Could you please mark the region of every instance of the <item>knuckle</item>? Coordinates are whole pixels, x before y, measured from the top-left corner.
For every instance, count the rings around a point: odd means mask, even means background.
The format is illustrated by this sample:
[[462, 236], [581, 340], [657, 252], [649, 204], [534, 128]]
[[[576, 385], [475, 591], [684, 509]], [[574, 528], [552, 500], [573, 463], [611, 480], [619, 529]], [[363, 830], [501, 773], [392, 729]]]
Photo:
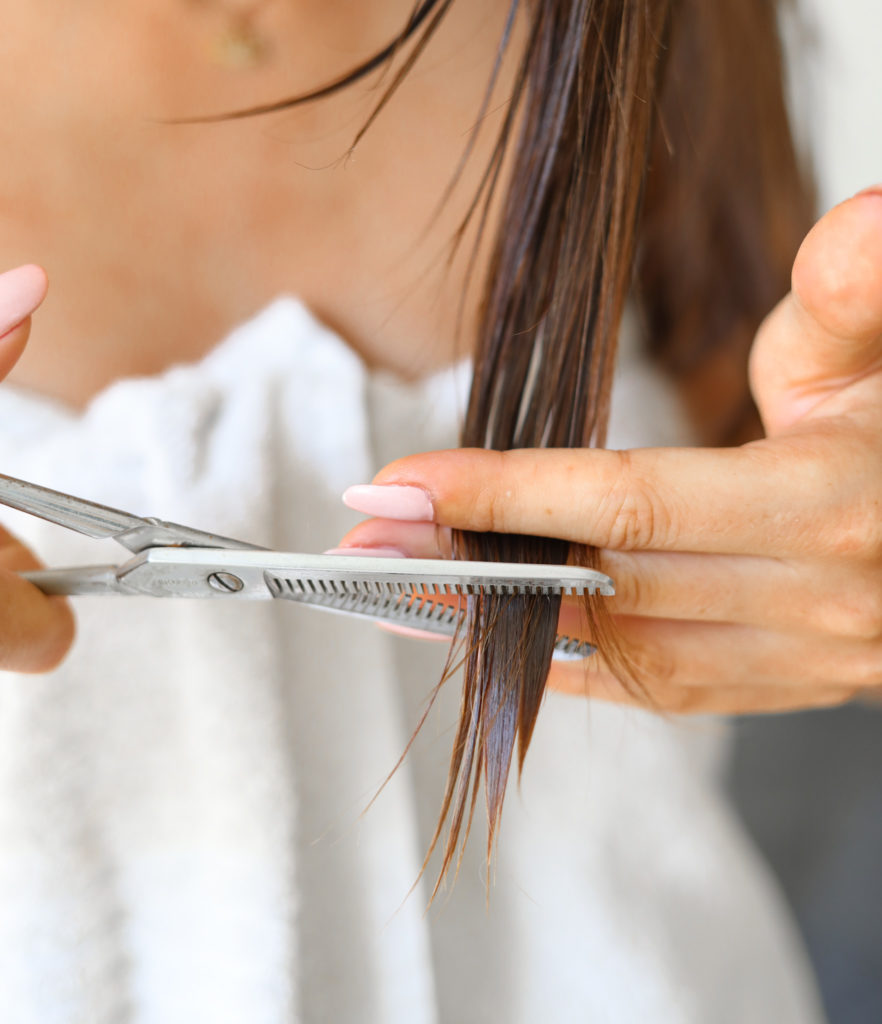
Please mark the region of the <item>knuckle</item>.
[[653, 608], [657, 605], [658, 587], [657, 580], [648, 572], [641, 572], [625, 571], [619, 572], [613, 571], [611, 574], [615, 581], [615, 596], [611, 598], [612, 606], [622, 612], [636, 613]]
[[486, 454], [488, 471], [482, 475], [480, 485], [474, 495], [474, 507], [470, 518], [475, 524], [474, 529], [480, 532], [505, 532], [506, 509], [516, 498], [514, 491], [517, 474], [509, 471], [511, 460], [508, 452], [493, 452]]
[[[841, 460], [837, 468], [830, 451], [823, 451], [815, 457], [820, 464], [816, 470], [817, 481], [814, 490], [817, 500], [817, 514], [823, 515], [825, 529], [818, 530], [828, 540], [831, 551], [835, 556], [864, 561], [882, 561], [882, 478], [878, 472], [867, 472], [867, 459], [877, 460], [875, 452], [876, 440], [868, 441], [862, 437], [850, 437], [844, 442], [840, 434], [833, 439], [839, 446], [834, 454]], [[846, 443], [851, 443], [853, 455], [839, 450]]]
[[651, 652], [644, 651], [634, 657], [637, 681], [642, 689], [652, 698], [667, 692], [680, 689], [674, 682], [677, 672], [677, 667], [673, 658], [661, 650], [655, 650]]
[[827, 629], [847, 638], [868, 641], [882, 640], [882, 587], [864, 587], [846, 599], [829, 602], [827, 609]]
[[864, 692], [859, 688], [849, 687], [828, 691], [823, 694], [818, 706], [825, 707], [832, 707], [847, 704], [862, 696]]
[[506, 502], [512, 498], [512, 491], [508, 489], [501, 494], [495, 491], [488, 495], [485, 508], [486, 524], [485, 529], [490, 532], [506, 532]]
[[643, 581], [634, 573], [619, 573], [612, 576], [615, 580], [615, 594], [612, 600], [612, 606], [620, 611], [632, 611], [641, 607], [641, 600], [646, 589]]
[[865, 644], [848, 662], [847, 674], [839, 681], [846, 686], [855, 688], [859, 692], [882, 686], [882, 642], [874, 641]]
[[707, 698], [701, 688], [665, 683], [654, 683], [650, 692], [652, 698], [656, 703], [660, 711], [680, 715], [700, 713], [706, 710]]
[[674, 517], [661, 498], [634, 473], [630, 452], [617, 452], [618, 465], [616, 477], [609, 488], [604, 504], [600, 511], [600, 522], [605, 524], [605, 542], [602, 546], [620, 550], [650, 549], [664, 546], [674, 532]]
[[843, 568], [840, 564], [832, 569], [823, 562], [811, 568], [817, 575], [813, 583], [806, 587], [804, 594], [799, 594], [797, 588], [790, 588], [784, 592], [793, 599], [784, 605], [788, 612], [788, 623], [817, 635], [837, 638], [860, 639], [873, 639], [882, 618], [882, 588], [873, 585], [873, 581], [857, 575], [852, 567]]
[[[882, 478], [875, 468], [877, 462], [875, 438], [869, 440], [863, 433], [843, 429], [834, 430], [823, 440], [792, 440], [786, 450], [790, 457], [795, 510], [785, 523], [790, 540], [799, 539], [801, 548], [815, 555], [858, 562], [882, 560]], [[873, 462], [869, 473], [868, 462]]]
[[864, 561], [879, 561], [882, 557], [882, 509], [878, 503], [862, 502], [856, 506], [837, 511], [834, 524], [829, 541], [829, 552], [836, 557]]

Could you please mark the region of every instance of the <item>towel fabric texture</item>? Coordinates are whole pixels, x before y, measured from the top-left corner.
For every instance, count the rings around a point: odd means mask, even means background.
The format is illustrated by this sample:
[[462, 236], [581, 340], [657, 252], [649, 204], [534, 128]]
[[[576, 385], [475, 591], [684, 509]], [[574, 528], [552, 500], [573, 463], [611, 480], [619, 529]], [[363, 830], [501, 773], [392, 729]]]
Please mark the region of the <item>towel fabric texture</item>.
[[[444, 661], [444, 646], [389, 635], [371, 625], [287, 603], [80, 598], [76, 647], [59, 669], [45, 676], [0, 675], [0, 1011], [4, 1024], [439, 1024], [564, 1022], [683, 1024], [811, 1024], [822, 1019], [801, 948], [774, 887], [717, 790], [725, 727], [713, 721], [668, 722], [645, 713], [551, 695], [543, 708], [520, 786], [510, 784], [487, 907], [482, 828], [477, 824], [457, 883], [426, 913], [427, 885], [415, 883], [439, 806], [459, 697], [452, 681], [402, 766], [365, 810], [404, 749]], [[314, 552], [333, 546], [356, 519], [338, 496], [398, 454], [454, 445], [466, 374], [463, 367], [412, 385], [367, 370], [349, 349], [293, 299], [282, 298], [233, 333], [199, 363], [112, 385], [79, 414], [11, 387], [0, 388], [0, 471], [112, 505], [283, 550]], [[677, 441], [677, 413], [658, 381], [633, 355], [622, 360], [612, 440], [618, 446]], [[126, 554], [112, 542], [99, 543], [5, 509], [1, 519], [53, 566], [115, 562]]]

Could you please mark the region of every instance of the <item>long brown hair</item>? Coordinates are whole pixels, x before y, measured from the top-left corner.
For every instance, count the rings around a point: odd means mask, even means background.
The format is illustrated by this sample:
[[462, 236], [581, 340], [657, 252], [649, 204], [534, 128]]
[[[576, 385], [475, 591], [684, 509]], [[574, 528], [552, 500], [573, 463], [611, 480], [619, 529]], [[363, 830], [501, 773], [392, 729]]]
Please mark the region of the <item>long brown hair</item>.
[[[461, 443], [488, 448], [579, 447], [604, 444], [618, 332], [626, 299], [632, 294], [642, 315], [649, 351], [680, 382], [704, 440], [717, 443], [748, 437], [757, 427], [747, 388], [746, 353], [760, 319], [787, 289], [792, 258], [811, 220], [812, 201], [793, 149], [784, 103], [776, 0], [512, 0], [499, 55], [509, 46], [515, 17], [527, 18], [528, 27], [508, 111], [469, 215], [484, 219], [495, 190], [505, 188], [475, 349], [474, 377]], [[446, 826], [440, 877], [459, 859], [483, 780], [487, 808], [489, 860], [514, 752], [521, 770], [545, 690], [559, 606], [553, 597], [468, 598], [462, 707], [439, 822], [431, 847], [436, 847]], [[419, 0], [397, 39], [341, 78], [307, 94], [236, 114], [243, 117], [280, 110], [336, 93], [402, 53], [404, 58], [355, 141], [367, 130], [441, 24], [454, 0]], [[456, 556], [493, 560], [596, 564], [596, 551], [547, 538], [458, 532], [453, 541]], [[599, 649], [632, 685], [651, 691], [651, 681], [630, 676], [601, 603], [587, 607]], [[710, 393], [715, 399], [703, 408], [696, 397]]]
[[[529, 5], [530, 31], [519, 83], [522, 123], [486, 292], [463, 444], [500, 449], [604, 444], [617, 339], [625, 300], [632, 292], [640, 308], [651, 354], [680, 381], [705, 442], [744, 440], [758, 429], [745, 374], [749, 345], [762, 317], [787, 290], [795, 250], [811, 223], [812, 204], [796, 158], [785, 111], [775, 2], [764, 0], [545, 0]], [[515, 746], [520, 771], [544, 694], [560, 599], [478, 596], [470, 599], [462, 707], [440, 819], [451, 821], [443, 847], [442, 876], [457, 860], [457, 841], [468, 829], [481, 775], [486, 793], [489, 861]], [[477, 559], [596, 564], [597, 551], [545, 538], [458, 533], [456, 554]], [[599, 600], [587, 602], [595, 642], [625, 684], [651, 696], [651, 681], [634, 673]]]

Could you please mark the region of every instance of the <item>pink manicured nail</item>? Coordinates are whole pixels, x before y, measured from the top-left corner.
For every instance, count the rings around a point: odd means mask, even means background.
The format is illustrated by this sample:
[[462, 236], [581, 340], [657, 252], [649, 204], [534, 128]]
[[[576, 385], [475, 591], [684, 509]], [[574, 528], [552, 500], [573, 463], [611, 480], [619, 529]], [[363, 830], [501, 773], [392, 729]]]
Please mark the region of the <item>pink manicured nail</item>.
[[435, 512], [428, 494], [419, 487], [395, 485], [355, 485], [347, 489], [342, 496], [343, 502], [349, 507], [364, 514], [377, 517], [411, 521], [433, 521]]
[[40, 267], [33, 265], [24, 265], [13, 270], [0, 274], [0, 338], [9, 333], [31, 314], [41, 304], [46, 292], [46, 274]]
[[408, 557], [405, 553], [397, 549], [389, 547], [361, 547], [353, 546], [351, 547], [341, 547], [329, 549], [323, 553], [327, 555], [333, 555], [369, 557], [404, 558]]

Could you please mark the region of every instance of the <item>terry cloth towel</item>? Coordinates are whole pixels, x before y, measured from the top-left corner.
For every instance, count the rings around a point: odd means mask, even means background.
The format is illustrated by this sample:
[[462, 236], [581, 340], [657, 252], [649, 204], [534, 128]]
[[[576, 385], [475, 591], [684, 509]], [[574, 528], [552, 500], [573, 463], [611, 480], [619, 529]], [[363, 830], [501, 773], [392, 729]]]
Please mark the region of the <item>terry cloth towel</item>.
[[[439, 805], [458, 697], [451, 683], [410, 755], [369, 809], [365, 809], [403, 750], [443, 663], [444, 647], [389, 635], [372, 626], [286, 603], [83, 598], [77, 601], [78, 639], [69, 660], [50, 675], [0, 677], [0, 1015], [5, 1024], [326, 1024], [649, 1022], [656, 1024], [810, 1024], [820, 1019], [813, 985], [781, 900], [718, 793], [715, 767], [724, 727], [713, 722], [674, 724], [647, 714], [551, 695], [542, 711], [521, 786], [511, 784], [487, 909], [481, 828], [476, 827], [457, 885], [426, 914], [427, 887], [415, 882]], [[338, 497], [396, 455], [454, 444], [465, 373], [452, 371], [412, 386], [367, 371], [351, 351], [295, 301], [281, 298], [198, 363], [112, 385], [80, 415], [10, 387], [0, 390], [0, 470], [104, 503], [283, 550], [316, 552], [329, 548], [357, 520]], [[678, 418], [656, 379], [632, 355], [621, 366], [614, 443], [676, 440], [658, 431]], [[118, 562], [121, 550], [6, 510], [3, 519], [51, 565]]]

